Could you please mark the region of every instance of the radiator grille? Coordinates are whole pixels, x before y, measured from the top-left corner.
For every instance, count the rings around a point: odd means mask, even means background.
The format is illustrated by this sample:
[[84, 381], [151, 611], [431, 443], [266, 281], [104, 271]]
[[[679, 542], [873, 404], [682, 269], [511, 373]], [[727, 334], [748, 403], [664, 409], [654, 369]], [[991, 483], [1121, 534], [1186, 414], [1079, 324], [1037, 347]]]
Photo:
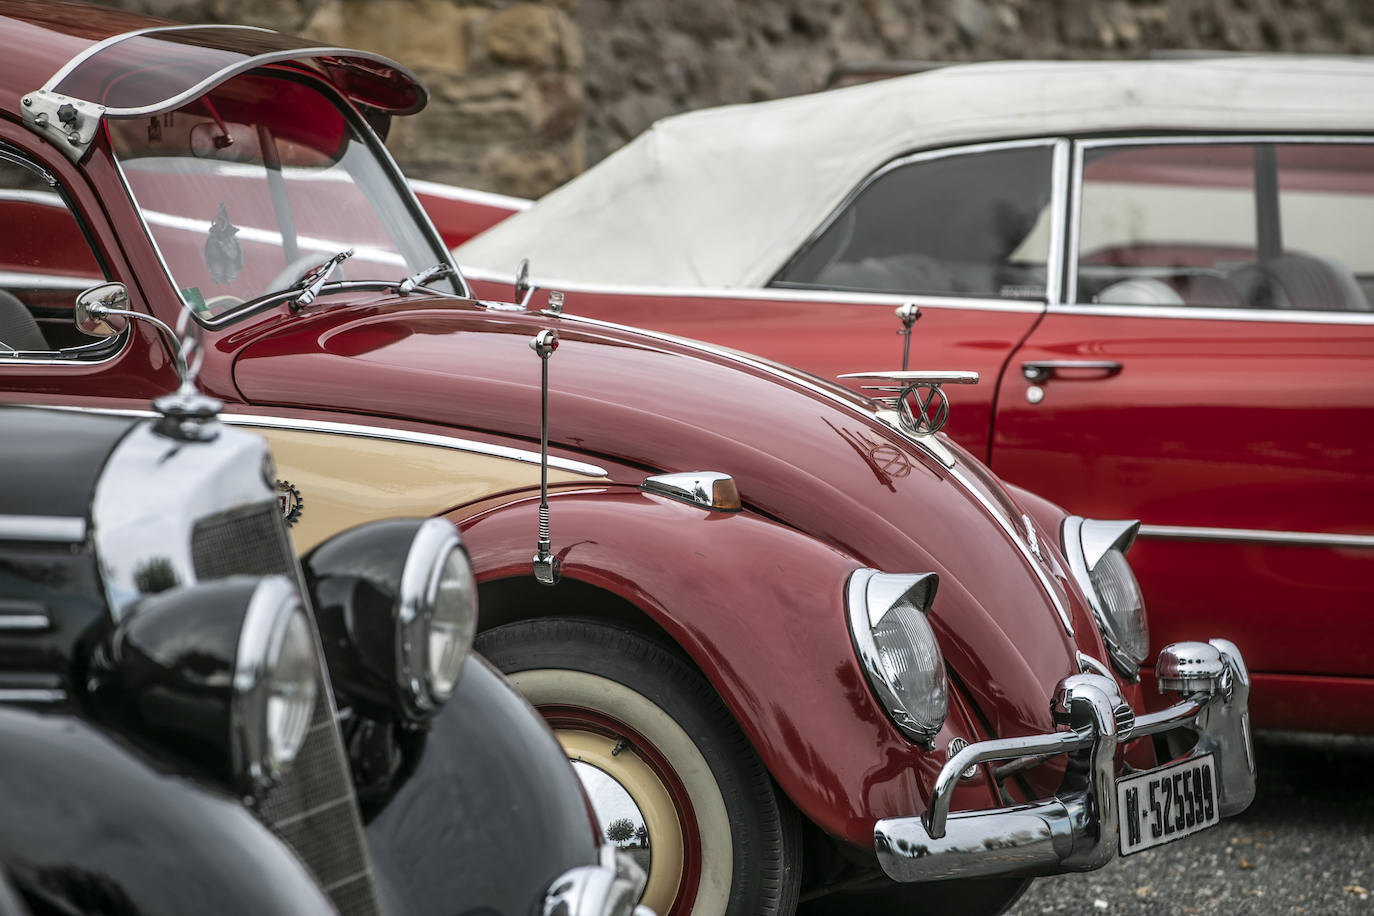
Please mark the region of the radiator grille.
[[[334, 705], [322, 658], [317, 679], [317, 703], [310, 728], [297, 757], [285, 776], [258, 800], [256, 815], [275, 833], [297, 852], [343, 916], [369, 916], [381, 910], [364, 842], [354, 787], [335, 716]], [[198, 580], [209, 580], [234, 575], [281, 574], [299, 582], [295, 558], [275, 502], [216, 513], [197, 521], [192, 533], [192, 561]]]
[[192, 558], [197, 579], [204, 581], [235, 575], [259, 575], [280, 574], [297, 581], [294, 558], [276, 503], [268, 503], [224, 511], [202, 518], [195, 524], [192, 534]]

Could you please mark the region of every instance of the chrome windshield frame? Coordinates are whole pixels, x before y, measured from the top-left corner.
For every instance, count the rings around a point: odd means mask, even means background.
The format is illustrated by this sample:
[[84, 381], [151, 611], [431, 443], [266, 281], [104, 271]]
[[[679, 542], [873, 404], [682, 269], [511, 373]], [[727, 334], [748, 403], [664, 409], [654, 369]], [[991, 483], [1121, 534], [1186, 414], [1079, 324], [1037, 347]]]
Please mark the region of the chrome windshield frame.
[[[358, 112], [354, 105], [325, 80], [304, 74], [273, 72], [272, 77], [301, 82], [325, 96], [338, 110], [363, 144], [373, 153], [403, 206], [407, 207], [422, 237], [438, 254], [434, 263], [446, 264], [453, 268], [452, 280], [459, 298], [471, 299], [474, 295], [465, 277], [385, 145]], [[180, 288], [129, 181], [122, 160], [110, 144], [109, 153], [122, 186], [149, 244], [178, 303], [185, 307], [178, 292]], [[297, 289], [270, 292], [246, 301], [234, 309], [216, 317], [207, 317], [190, 310], [195, 321], [205, 329], [218, 330], [265, 310], [296, 295]], [[394, 280], [341, 281], [324, 286], [325, 293], [356, 287], [383, 289], [397, 285], [404, 277], [398, 275]]]

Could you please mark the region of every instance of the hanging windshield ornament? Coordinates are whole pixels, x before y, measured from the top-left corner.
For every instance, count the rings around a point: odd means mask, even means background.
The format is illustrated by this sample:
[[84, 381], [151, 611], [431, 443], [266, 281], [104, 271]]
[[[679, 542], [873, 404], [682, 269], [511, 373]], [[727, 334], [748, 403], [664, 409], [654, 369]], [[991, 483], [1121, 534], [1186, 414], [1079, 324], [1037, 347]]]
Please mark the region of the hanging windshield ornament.
[[205, 262], [211, 278], [215, 283], [227, 285], [232, 283], [243, 266], [243, 254], [241, 245], [237, 237], [239, 229], [230, 223], [225, 202], [221, 202], [217, 213], [211, 223], [205, 247]]

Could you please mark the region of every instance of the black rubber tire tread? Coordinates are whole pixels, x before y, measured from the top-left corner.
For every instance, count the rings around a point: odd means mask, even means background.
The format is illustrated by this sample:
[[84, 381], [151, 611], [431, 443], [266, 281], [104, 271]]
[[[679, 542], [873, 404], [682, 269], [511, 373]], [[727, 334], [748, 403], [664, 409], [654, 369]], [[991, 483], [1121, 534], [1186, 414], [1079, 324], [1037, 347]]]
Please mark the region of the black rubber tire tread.
[[477, 635], [476, 649], [506, 674], [533, 669], [568, 669], [601, 676], [630, 688], [659, 706], [692, 737], [718, 784], [729, 816], [733, 849], [733, 865], [729, 907], [724, 916], [791, 916], [796, 911], [801, 877], [801, 832], [798, 812], [775, 789], [772, 778], [714, 690], [694, 666], [679, 654], [629, 629], [588, 618], [546, 617], [503, 625]]

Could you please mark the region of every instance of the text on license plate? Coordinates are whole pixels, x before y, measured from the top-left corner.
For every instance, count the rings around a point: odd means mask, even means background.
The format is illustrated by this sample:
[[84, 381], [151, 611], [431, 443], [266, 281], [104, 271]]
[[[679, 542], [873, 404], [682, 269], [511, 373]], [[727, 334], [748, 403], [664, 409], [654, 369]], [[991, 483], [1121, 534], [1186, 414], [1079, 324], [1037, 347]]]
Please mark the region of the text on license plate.
[[1116, 782], [1121, 854], [1127, 855], [1181, 838], [1217, 824], [1220, 818], [1213, 756], [1204, 755], [1175, 764], [1121, 779]]

